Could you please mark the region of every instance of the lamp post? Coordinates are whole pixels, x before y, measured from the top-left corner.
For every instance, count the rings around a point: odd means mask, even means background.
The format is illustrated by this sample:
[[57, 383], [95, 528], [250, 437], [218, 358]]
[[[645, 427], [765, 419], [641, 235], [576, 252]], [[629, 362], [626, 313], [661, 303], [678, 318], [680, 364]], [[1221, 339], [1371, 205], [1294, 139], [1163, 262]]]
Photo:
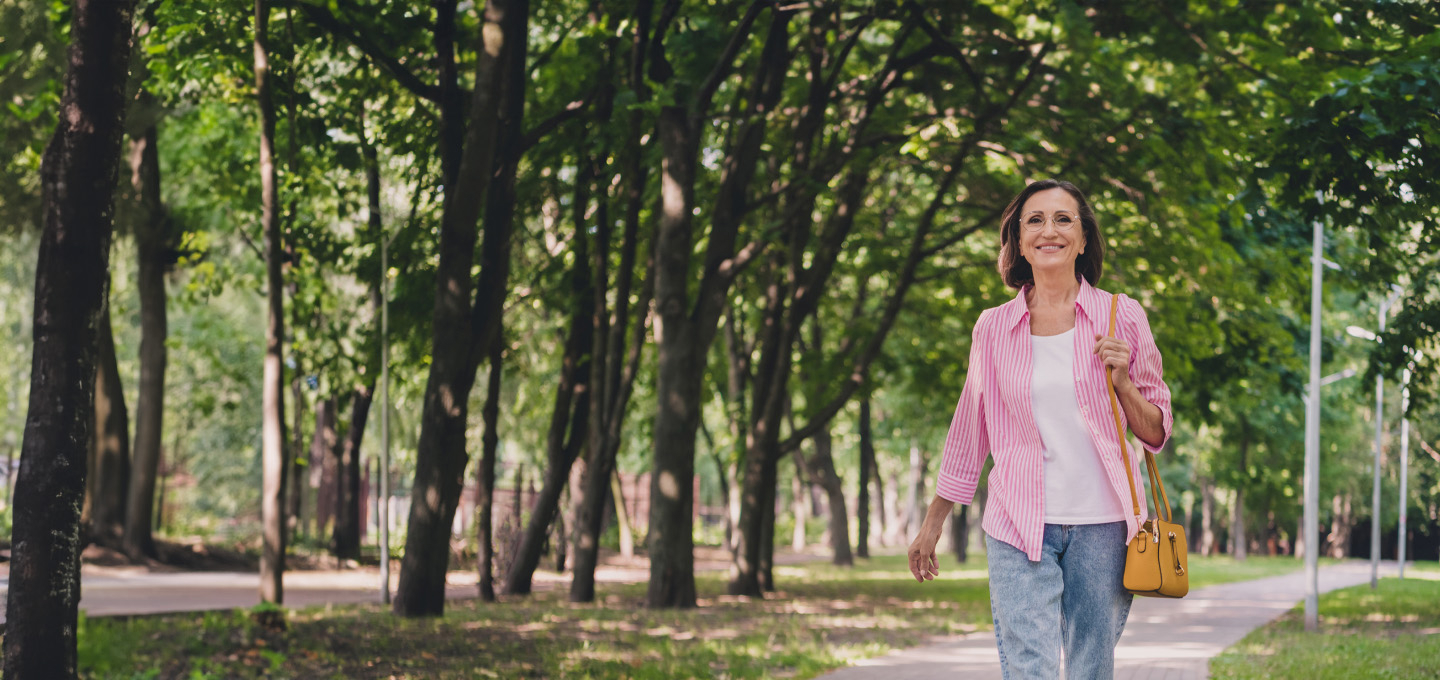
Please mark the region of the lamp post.
[[1408, 438], [1409, 426], [1407, 413], [1409, 397], [1408, 384], [1413, 364], [1413, 349], [1411, 357], [1403, 371], [1402, 380], [1400, 471], [1400, 485], [1398, 506], [1399, 512], [1399, 523], [1397, 539], [1397, 557], [1399, 565], [1399, 578], [1403, 581], [1406, 556], [1408, 500]]
[[[1323, 387], [1343, 379], [1356, 376], [1359, 372], [1353, 368], [1349, 368], [1326, 376], [1319, 381], [1319, 386]], [[1302, 526], [1301, 536], [1298, 542], [1297, 553], [1303, 560], [1312, 550], [1318, 554], [1319, 546], [1306, 550], [1306, 540], [1304, 530]], [[1302, 401], [1308, 410], [1311, 401], [1310, 394], [1301, 394]], [[1302, 524], [1309, 516], [1307, 513], [1302, 519]], [[1309, 443], [1307, 426], [1306, 446]]]
[[[1375, 437], [1372, 482], [1371, 574], [1370, 583], [1372, 590], [1378, 588], [1378, 577], [1380, 550], [1381, 470], [1383, 451], [1383, 389], [1384, 385], [1383, 376], [1377, 375], [1376, 382]], [[1401, 294], [1401, 290], [1396, 286], [1390, 296], [1380, 302], [1378, 325], [1379, 333], [1383, 333], [1389, 312]], [[1349, 326], [1346, 330], [1350, 335], [1377, 342], [1381, 341], [1379, 335], [1357, 326]]]
[[1306, 411], [1304, 482], [1304, 524], [1303, 539], [1308, 548], [1305, 553], [1305, 630], [1314, 632], [1318, 627], [1318, 509], [1319, 441], [1320, 371], [1322, 292], [1322, 256], [1323, 224], [1317, 219], [1313, 224], [1311, 321], [1309, 365], [1310, 371], [1309, 400]]

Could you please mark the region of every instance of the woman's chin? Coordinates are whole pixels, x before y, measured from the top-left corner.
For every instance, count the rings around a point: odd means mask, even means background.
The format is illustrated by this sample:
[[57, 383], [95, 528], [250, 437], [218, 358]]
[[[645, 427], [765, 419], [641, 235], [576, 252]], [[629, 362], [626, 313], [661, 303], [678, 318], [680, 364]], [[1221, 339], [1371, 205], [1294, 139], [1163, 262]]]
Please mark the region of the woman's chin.
[[1062, 273], [1066, 273], [1074, 270], [1074, 260], [1060, 256], [1053, 256], [1051, 257], [1040, 257], [1031, 263], [1032, 271], [1037, 274]]

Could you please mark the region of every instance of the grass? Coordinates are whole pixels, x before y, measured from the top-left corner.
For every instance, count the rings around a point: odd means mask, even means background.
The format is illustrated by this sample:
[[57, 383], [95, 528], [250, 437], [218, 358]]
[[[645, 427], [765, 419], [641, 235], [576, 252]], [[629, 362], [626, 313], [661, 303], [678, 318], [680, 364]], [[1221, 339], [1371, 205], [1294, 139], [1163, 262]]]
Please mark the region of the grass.
[[686, 611], [653, 611], [642, 608], [644, 585], [602, 587], [598, 605], [574, 605], [564, 601], [564, 592], [549, 592], [506, 603], [452, 602], [441, 619], [398, 620], [376, 606], [314, 608], [289, 613], [285, 631], [266, 628], [246, 611], [83, 621], [80, 633], [80, 673], [87, 678], [645, 678], [811, 678], [851, 661], [924, 642], [929, 636], [989, 630], [990, 612], [983, 568], [945, 569], [937, 581], [921, 584], [908, 579], [902, 556], [874, 558], [849, 571], [821, 564], [775, 568], [781, 591], [760, 602], [726, 596], [720, 575], [702, 575], [698, 580], [700, 608]]
[[[923, 643], [933, 636], [991, 630], [991, 621], [983, 553], [962, 568], [943, 556], [940, 579], [922, 584], [910, 578], [903, 555], [877, 556], [846, 570], [823, 563], [775, 567], [779, 591], [762, 601], [726, 596], [721, 574], [701, 574], [697, 580], [700, 607], [687, 611], [654, 611], [643, 608], [645, 585], [602, 586], [596, 605], [566, 603], [564, 592], [546, 592], [497, 604], [452, 601], [442, 619], [399, 620], [378, 606], [321, 607], [288, 612], [284, 631], [263, 625], [266, 611], [235, 611], [82, 621], [80, 636], [81, 675], [88, 678], [528, 678], [811, 678], [856, 660]], [[1300, 568], [1292, 558], [1253, 557], [1238, 565], [1228, 558], [1190, 558], [1193, 587], [1273, 575]]]
[[[1192, 590], [1212, 585], [1276, 576], [1298, 571], [1303, 568], [1303, 562], [1292, 556], [1249, 556], [1246, 560], [1238, 562], [1229, 556], [1220, 556], [1202, 557], [1191, 554], [1188, 558], [1188, 570], [1190, 578], [1190, 586]], [[1335, 562], [1333, 560], [1321, 559], [1322, 564]]]
[[1319, 601], [1320, 632], [1306, 633], [1303, 627], [1303, 604], [1274, 622], [1251, 633], [1211, 662], [1211, 676], [1218, 679], [1323, 679], [1440, 678], [1440, 580], [1384, 578], [1380, 580], [1378, 590], [1372, 591], [1367, 584], [1327, 593]]

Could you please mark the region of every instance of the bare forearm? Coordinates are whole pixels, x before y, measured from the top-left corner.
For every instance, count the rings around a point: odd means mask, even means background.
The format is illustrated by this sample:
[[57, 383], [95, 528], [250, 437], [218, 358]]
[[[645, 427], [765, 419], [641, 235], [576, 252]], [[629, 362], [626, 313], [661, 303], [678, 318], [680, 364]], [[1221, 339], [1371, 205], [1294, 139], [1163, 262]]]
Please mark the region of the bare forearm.
[[1131, 430], [1142, 441], [1153, 446], [1158, 446], [1164, 439], [1163, 415], [1160, 408], [1146, 400], [1134, 384], [1130, 383], [1124, 387], [1117, 389], [1117, 395]]
[[938, 538], [942, 531], [946, 519], [950, 514], [953, 508], [954, 502], [936, 495], [930, 504], [920, 529], [921, 534]]

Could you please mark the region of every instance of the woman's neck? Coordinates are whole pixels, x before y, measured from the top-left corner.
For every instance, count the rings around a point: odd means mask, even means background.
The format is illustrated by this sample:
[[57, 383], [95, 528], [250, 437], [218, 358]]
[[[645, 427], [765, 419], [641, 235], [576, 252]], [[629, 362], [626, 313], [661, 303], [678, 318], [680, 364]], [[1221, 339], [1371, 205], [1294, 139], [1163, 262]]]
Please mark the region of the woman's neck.
[[1028, 306], [1055, 307], [1062, 307], [1073, 306], [1080, 289], [1080, 282], [1070, 273], [1054, 273], [1047, 275], [1040, 272], [1034, 272], [1034, 282], [1027, 300]]

